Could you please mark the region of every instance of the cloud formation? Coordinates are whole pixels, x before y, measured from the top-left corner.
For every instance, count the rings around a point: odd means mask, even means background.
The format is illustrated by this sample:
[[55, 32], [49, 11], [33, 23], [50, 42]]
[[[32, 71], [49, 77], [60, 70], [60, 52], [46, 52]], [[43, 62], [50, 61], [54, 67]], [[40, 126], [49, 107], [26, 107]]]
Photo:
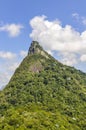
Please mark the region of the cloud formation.
[[9, 81], [15, 70], [19, 65], [22, 60], [26, 55], [26, 51], [23, 50], [21, 51], [17, 54], [11, 52], [7, 52], [1, 51], [0, 54], [0, 60], [1, 58], [0, 63], [0, 91], [2, 87], [6, 85]]
[[60, 24], [62, 23], [58, 21], [60, 20], [49, 21], [46, 16], [37, 16], [33, 18], [30, 22], [30, 24], [32, 28], [32, 33], [31, 31], [30, 37], [34, 40], [39, 41], [39, 42], [44, 48], [45, 49], [51, 52], [57, 52], [57, 54], [61, 56], [61, 62], [65, 63], [63, 64], [71, 65], [71, 66], [78, 63], [79, 62], [83, 62], [83, 60], [81, 60], [81, 56], [84, 55], [86, 55], [86, 31], [85, 31], [81, 33], [77, 32], [79, 31], [74, 30], [74, 28], [73, 27], [69, 25], [65, 25], [64, 27]]
[[21, 31], [21, 28], [22, 30], [23, 26], [19, 24], [5, 24], [7, 25], [0, 26], [0, 31], [3, 31], [8, 33], [10, 37], [15, 37], [19, 35]]
[[77, 19], [77, 22], [82, 23], [80, 24], [86, 25], [86, 17], [82, 16], [81, 16], [77, 13], [73, 13], [72, 16], [76, 21]]
[[12, 59], [16, 57], [16, 54], [9, 52], [0, 51], [0, 58], [5, 59]]
[[80, 59], [82, 62], [86, 62], [86, 54], [82, 54], [84, 55], [81, 55]]
[[26, 54], [29, 52], [22, 50], [20, 52], [20, 56], [24, 57], [28, 55]]

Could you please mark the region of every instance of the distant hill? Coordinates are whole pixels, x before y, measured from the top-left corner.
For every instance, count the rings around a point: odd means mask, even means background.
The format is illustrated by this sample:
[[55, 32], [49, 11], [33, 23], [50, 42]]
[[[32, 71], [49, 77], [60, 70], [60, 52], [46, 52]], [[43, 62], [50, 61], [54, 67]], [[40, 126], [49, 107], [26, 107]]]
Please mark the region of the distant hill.
[[80, 71], [81, 70], [76, 70], [75, 68], [64, 65], [55, 59], [45, 51], [43, 49], [39, 44], [38, 42], [34, 41], [33, 41], [29, 49], [28, 54], [17, 69], [16, 70], [10, 81], [3, 91], [0, 92], [0, 130], [86, 130], [86, 74]]

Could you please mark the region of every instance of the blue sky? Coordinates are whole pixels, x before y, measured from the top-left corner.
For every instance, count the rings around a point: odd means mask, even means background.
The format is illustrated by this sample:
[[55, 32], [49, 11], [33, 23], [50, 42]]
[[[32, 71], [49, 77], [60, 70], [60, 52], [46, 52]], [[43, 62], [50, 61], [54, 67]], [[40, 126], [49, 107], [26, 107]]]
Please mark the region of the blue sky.
[[86, 27], [86, 0], [81, 1], [77, 0], [70, 0], [72, 1], [66, 0], [52, 0], [54, 1], [46, 0], [0, 0], [0, 87], [1, 87], [7, 83], [18, 65], [19, 65], [22, 60], [26, 55], [29, 47], [32, 40], [38, 40], [45, 50], [61, 61], [62, 63], [73, 66], [85, 72], [86, 72], [86, 42], [85, 44], [86, 38], [86, 31], [85, 33]]

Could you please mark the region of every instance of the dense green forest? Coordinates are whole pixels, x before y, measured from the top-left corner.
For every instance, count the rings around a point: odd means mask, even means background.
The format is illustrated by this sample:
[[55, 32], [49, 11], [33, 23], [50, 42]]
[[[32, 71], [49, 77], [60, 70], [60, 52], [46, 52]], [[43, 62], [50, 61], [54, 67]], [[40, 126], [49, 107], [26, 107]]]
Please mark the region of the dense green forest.
[[67, 66], [62, 64], [56, 60], [41, 48], [38, 42], [33, 41], [30, 48], [27, 56], [22, 62], [15, 72], [10, 81], [4, 90], [0, 92], [0, 130], [86, 130], [86, 74], [72, 67]]

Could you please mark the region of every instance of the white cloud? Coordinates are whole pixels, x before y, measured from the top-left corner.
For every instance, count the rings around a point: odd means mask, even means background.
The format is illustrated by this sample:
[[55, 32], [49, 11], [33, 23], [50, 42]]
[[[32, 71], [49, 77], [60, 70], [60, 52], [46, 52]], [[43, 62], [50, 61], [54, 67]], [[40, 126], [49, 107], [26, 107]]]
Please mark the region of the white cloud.
[[5, 59], [14, 59], [16, 56], [16, 54], [9, 52], [0, 51], [0, 58]]
[[77, 20], [79, 20], [80, 17], [78, 13], [73, 13], [72, 16], [73, 17]]
[[49, 50], [46, 50], [48, 53], [49, 54], [53, 56], [53, 52]]
[[[0, 59], [1, 57], [0, 64], [0, 91], [2, 87], [6, 85], [9, 81], [15, 70], [19, 65], [22, 60], [26, 55], [25, 51], [26, 53], [26, 51], [23, 50], [21, 51], [17, 54], [15, 54], [11, 52], [5, 52], [1, 51], [0, 54]], [[3, 59], [5, 60], [2, 60]]]
[[[56, 52], [61, 55], [61, 61], [66, 64], [68, 65], [72, 65], [76, 64], [80, 61], [80, 57], [86, 52], [86, 31], [85, 31], [81, 33], [77, 32], [79, 31], [74, 30], [73, 26], [67, 25], [64, 27], [62, 26], [58, 20], [52, 21], [47, 20], [46, 16], [37, 16], [33, 18], [30, 22], [30, 24], [32, 28], [32, 34], [31, 32], [30, 37], [34, 40], [38, 41], [43, 47], [45, 49], [51, 52], [55, 51]], [[74, 15], [78, 17], [78, 14], [76, 14]], [[78, 54], [78, 59], [77, 57]]]
[[61, 62], [66, 65], [73, 66], [73, 65], [78, 63], [78, 60], [76, 55], [72, 53], [68, 54], [70, 53], [64, 52], [66, 53], [61, 53], [61, 58], [62, 56]]
[[1, 88], [7, 84], [10, 78], [9, 72], [8, 74], [7, 72], [1, 73], [0, 71], [0, 91], [1, 89]]
[[[18, 66], [20, 62], [20, 60], [19, 62], [17, 58], [18, 58], [17, 54], [16, 53], [16, 58], [14, 55], [8, 56], [10, 55], [2, 57], [3, 59], [4, 57], [4, 60], [0, 60], [0, 89], [8, 83], [15, 70]], [[10, 52], [8, 53], [12, 54], [14, 53]], [[5, 55], [5, 54], [4, 53], [4, 55]]]
[[82, 19], [82, 22], [85, 26], [86, 24], [86, 18], [84, 16]]
[[86, 62], [86, 54], [83, 54], [80, 58], [80, 59], [82, 62]]
[[72, 14], [73, 18], [75, 18], [77, 21], [78, 22], [84, 25], [86, 25], [86, 17], [82, 16], [81, 17], [78, 13], [74, 13]]
[[20, 52], [20, 56], [24, 57], [27, 56], [27, 51], [21, 50]]
[[9, 67], [8, 65], [8, 71], [10, 72], [14, 72], [17, 67], [19, 66], [20, 62], [16, 61], [15, 62], [11, 62], [10, 65]]
[[15, 37], [19, 35], [21, 31], [21, 28], [22, 30], [23, 26], [19, 24], [5, 24], [7, 25], [0, 26], [0, 31], [8, 32], [9, 36], [11, 37]]

